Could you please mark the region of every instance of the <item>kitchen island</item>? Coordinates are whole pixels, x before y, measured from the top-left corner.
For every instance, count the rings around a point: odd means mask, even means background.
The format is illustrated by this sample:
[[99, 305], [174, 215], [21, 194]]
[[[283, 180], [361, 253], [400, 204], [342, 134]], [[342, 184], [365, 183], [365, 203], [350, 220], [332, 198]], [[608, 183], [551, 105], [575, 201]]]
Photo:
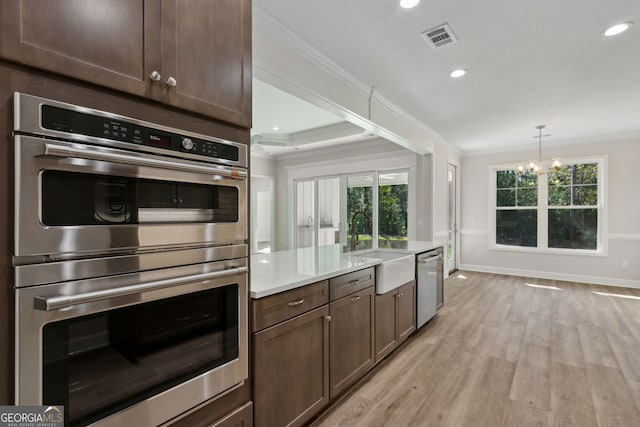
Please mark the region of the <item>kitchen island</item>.
[[252, 299], [257, 299], [272, 295], [340, 275], [380, 264], [385, 260], [366, 255], [370, 253], [376, 251], [416, 254], [436, 248], [444, 244], [429, 241], [409, 240], [403, 248], [385, 248], [371, 249], [343, 253], [340, 244], [295, 249], [266, 253], [251, 254], [251, 266], [250, 295]]
[[376, 282], [378, 271], [389, 259], [387, 252], [397, 253], [403, 258], [441, 246], [430, 242], [412, 242], [401, 249], [375, 249], [344, 253], [340, 244], [297, 249], [251, 256], [251, 299], [253, 396], [255, 424], [268, 427], [284, 425], [303, 426], [345, 392], [372, 367], [395, 349], [416, 330], [416, 282], [413, 273], [403, 285], [379, 295]]

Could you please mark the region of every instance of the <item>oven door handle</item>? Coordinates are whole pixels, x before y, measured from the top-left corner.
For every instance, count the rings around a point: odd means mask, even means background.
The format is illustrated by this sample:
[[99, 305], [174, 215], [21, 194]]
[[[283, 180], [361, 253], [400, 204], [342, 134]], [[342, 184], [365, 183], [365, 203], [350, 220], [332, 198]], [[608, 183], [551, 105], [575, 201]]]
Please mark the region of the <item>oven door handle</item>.
[[88, 160], [96, 160], [142, 167], [150, 167], [215, 175], [235, 179], [247, 179], [247, 171], [243, 169], [238, 169], [221, 166], [201, 165], [181, 162], [177, 159], [173, 160], [167, 160], [152, 158], [132, 156], [123, 151], [117, 150], [103, 151], [99, 151], [91, 149], [80, 149], [56, 144], [44, 143], [44, 156], [64, 158], [78, 158]]
[[191, 275], [178, 278], [167, 279], [134, 285], [121, 287], [114, 289], [103, 290], [74, 295], [39, 296], [34, 298], [34, 308], [43, 311], [51, 311], [83, 304], [150, 291], [177, 286], [195, 282], [216, 279], [239, 274], [244, 274], [248, 272], [247, 266], [240, 266], [218, 271]]

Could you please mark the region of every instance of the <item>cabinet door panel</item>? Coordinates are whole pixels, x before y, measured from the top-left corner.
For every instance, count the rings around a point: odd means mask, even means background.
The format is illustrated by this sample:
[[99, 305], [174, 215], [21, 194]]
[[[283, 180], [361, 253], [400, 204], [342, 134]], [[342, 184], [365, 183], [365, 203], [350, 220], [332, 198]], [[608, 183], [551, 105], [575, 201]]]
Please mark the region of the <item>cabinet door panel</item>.
[[251, 127], [251, 0], [163, 0], [162, 7], [163, 37], [163, 80], [173, 76], [176, 80], [175, 88], [168, 86], [163, 82], [164, 87], [163, 102], [246, 127]]
[[52, 1], [32, 0], [0, 1], [0, 24], [3, 28], [3, 36], [0, 40], [0, 56], [17, 62], [139, 95], [160, 99], [161, 85], [153, 83], [148, 77], [149, 70], [160, 70], [160, 6], [157, 0], [61, 0]]
[[252, 402], [249, 402], [227, 415], [210, 426], [211, 427], [253, 427], [253, 419]]
[[353, 295], [344, 297], [330, 304], [330, 313], [331, 317], [330, 330], [330, 398], [332, 399], [361, 376], [374, 362], [374, 338], [373, 333], [374, 311], [374, 288], [370, 287]]
[[329, 360], [328, 336], [329, 332], [326, 317], [330, 313], [327, 305], [319, 308], [254, 334], [254, 389], [255, 425], [268, 426], [302, 425], [328, 403], [329, 399], [328, 368]]
[[397, 294], [396, 289], [385, 294], [375, 296], [375, 346], [376, 354], [375, 359], [378, 361], [391, 352], [397, 345], [397, 329], [396, 324]]
[[416, 307], [415, 292], [416, 290], [415, 281], [413, 281], [399, 288], [400, 297], [398, 300], [398, 341], [402, 342], [407, 339], [410, 334], [416, 329]]

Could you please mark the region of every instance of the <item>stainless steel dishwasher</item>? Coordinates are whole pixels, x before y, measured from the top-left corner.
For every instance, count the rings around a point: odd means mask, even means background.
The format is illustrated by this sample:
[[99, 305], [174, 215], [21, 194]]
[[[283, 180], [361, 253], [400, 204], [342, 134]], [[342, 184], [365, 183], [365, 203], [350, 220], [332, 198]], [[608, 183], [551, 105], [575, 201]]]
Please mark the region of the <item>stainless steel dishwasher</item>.
[[419, 328], [434, 316], [439, 308], [443, 305], [444, 300], [443, 289], [443, 248], [440, 247], [431, 251], [417, 254], [416, 266], [417, 272], [417, 327]]

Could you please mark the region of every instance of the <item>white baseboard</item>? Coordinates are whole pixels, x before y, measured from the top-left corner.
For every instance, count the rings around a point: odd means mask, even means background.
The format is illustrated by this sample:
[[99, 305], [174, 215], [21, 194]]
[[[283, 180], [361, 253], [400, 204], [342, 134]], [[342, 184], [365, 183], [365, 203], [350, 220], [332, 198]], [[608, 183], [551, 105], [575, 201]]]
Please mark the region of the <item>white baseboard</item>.
[[593, 276], [586, 276], [562, 273], [531, 270], [524, 270], [500, 267], [464, 264], [459, 265], [460, 270], [517, 276], [556, 280], [593, 284], [609, 286], [613, 286], [640, 289], [640, 280], [619, 279]]

